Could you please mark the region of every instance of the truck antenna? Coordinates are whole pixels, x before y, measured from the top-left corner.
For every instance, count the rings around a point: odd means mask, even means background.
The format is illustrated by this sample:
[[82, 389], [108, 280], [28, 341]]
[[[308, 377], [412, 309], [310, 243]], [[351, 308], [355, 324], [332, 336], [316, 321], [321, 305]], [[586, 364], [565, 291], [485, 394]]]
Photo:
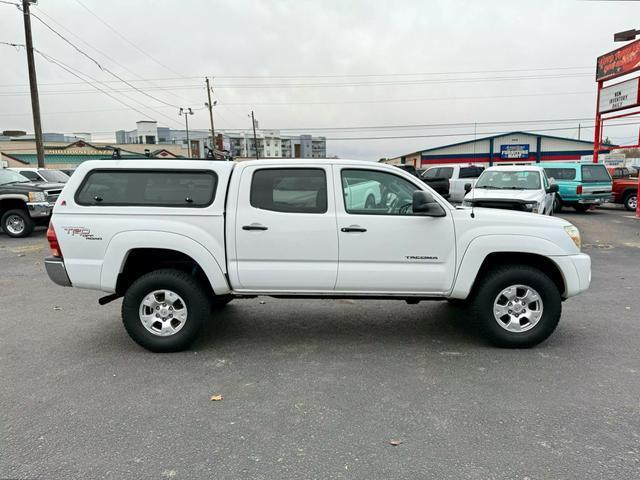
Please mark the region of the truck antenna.
[[[475, 186], [472, 182], [471, 189], [471, 215], [470, 213], [471, 218], [475, 218], [474, 207], [474, 202]], [[476, 160], [476, 156], [477, 134], [477, 122], [474, 122], [474, 136], [473, 159], [474, 164]], [[476, 182], [477, 184], [477, 179]]]

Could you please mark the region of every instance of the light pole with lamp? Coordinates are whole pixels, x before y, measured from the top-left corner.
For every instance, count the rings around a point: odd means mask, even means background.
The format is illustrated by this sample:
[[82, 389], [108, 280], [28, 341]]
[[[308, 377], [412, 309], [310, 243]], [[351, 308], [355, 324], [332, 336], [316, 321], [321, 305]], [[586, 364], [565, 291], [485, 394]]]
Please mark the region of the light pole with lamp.
[[188, 158], [191, 158], [191, 147], [189, 135], [188, 118], [189, 115], [193, 115], [194, 113], [190, 107], [180, 107], [179, 112], [180, 116], [184, 115], [185, 117], [186, 132], [188, 151]]

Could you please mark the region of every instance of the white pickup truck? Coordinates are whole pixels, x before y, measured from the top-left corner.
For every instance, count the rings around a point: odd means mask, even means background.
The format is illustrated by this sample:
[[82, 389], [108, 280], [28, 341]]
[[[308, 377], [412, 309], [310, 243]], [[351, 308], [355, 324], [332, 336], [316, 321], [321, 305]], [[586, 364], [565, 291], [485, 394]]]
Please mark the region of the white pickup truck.
[[397, 168], [369, 162], [295, 159], [251, 161], [239, 163], [203, 160], [91, 160], [80, 165], [57, 200], [47, 236], [54, 256], [44, 259], [49, 277], [59, 285], [99, 290], [109, 294], [99, 300], [103, 304], [123, 296], [122, 315], [125, 328], [135, 342], [152, 351], [177, 351], [188, 347], [215, 307], [221, 307], [233, 299], [263, 295], [275, 297], [393, 299], [414, 303], [423, 300], [469, 301], [478, 325], [491, 343], [506, 347], [528, 347], [543, 341], [553, 332], [561, 315], [561, 301], [587, 289], [591, 281], [590, 257], [580, 252], [580, 234], [568, 221], [526, 213], [477, 208], [454, 208], [417, 178]]
[[451, 165], [442, 165], [430, 167], [422, 172], [420, 178], [439, 193], [446, 193], [446, 198], [453, 203], [459, 203], [463, 201], [466, 193], [466, 185], [474, 186], [478, 178], [484, 170], [484, 167], [475, 165], [463, 165], [453, 164]]

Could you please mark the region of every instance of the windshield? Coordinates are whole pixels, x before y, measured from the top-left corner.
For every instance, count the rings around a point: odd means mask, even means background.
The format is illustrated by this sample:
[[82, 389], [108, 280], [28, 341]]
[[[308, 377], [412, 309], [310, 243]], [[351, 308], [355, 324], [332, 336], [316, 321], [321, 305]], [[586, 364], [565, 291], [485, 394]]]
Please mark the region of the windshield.
[[17, 183], [30, 182], [27, 178], [20, 174], [11, 170], [0, 169], [0, 185], [12, 183]]
[[537, 190], [541, 188], [540, 179], [540, 175], [538, 171], [517, 171], [494, 170], [483, 172], [477, 182], [475, 188], [496, 189]]
[[61, 183], [65, 183], [69, 180], [69, 176], [61, 171], [57, 170], [39, 170], [39, 174], [47, 181], [50, 182]]

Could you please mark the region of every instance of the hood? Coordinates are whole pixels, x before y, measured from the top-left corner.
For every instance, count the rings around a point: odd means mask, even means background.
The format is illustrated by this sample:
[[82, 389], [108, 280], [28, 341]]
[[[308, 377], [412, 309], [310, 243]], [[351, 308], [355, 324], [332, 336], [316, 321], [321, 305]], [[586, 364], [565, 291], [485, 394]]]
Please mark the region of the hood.
[[472, 191], [465, 195], [464, 200], [479, 199], [501, 199], [510, 200], [512, 199], [526, 201], [536, 201], [540, 202], [544, 195], [545, 194], [543, 190], [506, 190], [492, 189], [474, 188]]
[[0, 191], [6, 193], [21, 193], [38, 192], [50, 190], [61, 190], [64, 188], [64, 184], [59, 183], [37, 182], [26, 182], [22, 183], [18, 183], [6, 184], [0, 185]]

